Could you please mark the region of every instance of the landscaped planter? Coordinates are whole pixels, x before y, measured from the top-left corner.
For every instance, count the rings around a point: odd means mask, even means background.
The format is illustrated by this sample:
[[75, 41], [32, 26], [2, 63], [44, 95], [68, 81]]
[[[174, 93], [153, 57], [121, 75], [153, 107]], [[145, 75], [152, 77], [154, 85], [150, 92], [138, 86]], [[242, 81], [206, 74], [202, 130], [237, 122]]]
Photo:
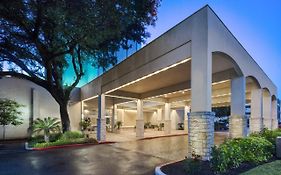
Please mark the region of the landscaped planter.
[[90, 146], [94, 145], [107, 144], [111, 144], [116, 142], [106, 142], [90, 143], [80, 143], [66, 144], [62, 145], [50, 146], [42, 148], [30, 147], [29, 146], [27, 141], [25, 144], [25, 149], [28, 150], [34, 150], [39, 151], [46, 150], [55, 149], [66, 148], [75, 147]]
[[[191, 168], [193, 168], [194, 171], [196, 171], [200, 168], [201, 169], [197, 172], [189, 173], [187, 169], [188, 169], [186, 164], [183, 162], [186, 160], [180, 160], [182, 161], [178, 161], [165, 164], [158, 166], [155, 169], [155, 175], [179, 175], [186, 174], [190, 175], [194, 174], [203, 175], [215, 175], [215, 173], [210, 166], [210, 162], [207, 161], [201, 162], [200, 167], [195, 167], [197, 166], [192, 165]], [[275, 157], [274, 157], [268, 161], [261, 164], [254, 164], [244, 163], [240, 166], [237, 168], [228, 170], [227, 172], [221, 173], [221, 175], [237, 175], [250, 170], [260, 165], [271, 162], [272, 162], [278, 159]]]

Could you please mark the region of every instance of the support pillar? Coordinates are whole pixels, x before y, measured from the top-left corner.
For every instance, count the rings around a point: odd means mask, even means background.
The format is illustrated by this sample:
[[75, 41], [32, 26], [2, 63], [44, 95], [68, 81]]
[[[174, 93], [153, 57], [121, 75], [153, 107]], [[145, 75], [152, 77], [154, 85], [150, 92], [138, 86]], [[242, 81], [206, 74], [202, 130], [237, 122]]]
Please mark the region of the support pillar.
[[184, 108], [184, 129], [187, 133], [188, 131], [188, 114], [190, 111], [190, 107], [186, 105]]
[[265, 90], [264, 89], [263, 98], [263, 127], [268, 129], [271, 130], [272, 128], [271, 124], [272, 120], [271, 115], [271, 98], [270, 93]]
[[123, 126], [125, 122], [125, 110], [123, 109], [121, 109], [121, 120]]
[[98, 96], [98, 111], [97, 128], [97, 139], [99, 142], [103, 142], [106, 141], [106, 124], [105, 111], [106, 113], [105, 108], [105, 96], [106, 95], [102, 94]]
[[238, 138], [245, 137], [247, 134], [247, 130], [245, 114], [245, 96], [246, 82], [245, 77], [238, 77], [231, 80], [231, 115], [229, 119], [229, 133], [231, 138]]
[[277, 113], [277, 100], [275, 99], [273, 99], [272, 104], [272, 129], [274, 130], [278, 128], [278, 124]]
[[117, 106], [118, 105], [114, 104], [112, 110], [111, 126], [111, 132], [114, 132], [115, 128], [114, 129], [115, 125], [115, 124], [117, 120]]
[[191, 107], [192, 111], [188, 119], [189, 120], [188, 143], [188, 155], [190, 158], [193, 154], [200, 156], [202, 160], [209, 160], [210, 156], [211, 150], [214, 144], [214, 115], [211, 111], [211, 104], [212, 82], [212, 54], [210, 46], [210, 41], [208, 35], [208, 25], [207, 16], [208, 12], [202, 12], [196, 17], [201, 23], [195, 23], [192, 27], [192, 44], [191, 53], [192, 57], [191, 64]]
[[157, 121], [158, 123], [162, 123], [162, 108], [158, 108], [160, 109], [157, 109]]
[[171, 120], [170, 115], [171, 111], [170, 107], [171, 109], [171, 104], [169, 103], [165, 103], [165, 107], [164, 111], [165, 115], [164, 130], [165, 135], [166, 134], [170, 134], [171, 132]]
[[256, 132], [260, 132], [262, 129], [263, 124], [262, 121], [262, 89], [252, 89], [251, 92], [251, 109], [250, 126], [250, 131], [251, 133]]
[[136, 137], [139, 138], [143, 138], [144, 136], [144, 124], [143, 109], [143, 101], [139, 99], [137, 101], [137, 112], [136, 127]]
[[29, 127], [27, 131], [28, 133], [28, 135], [29, 139], [32, 135], [32, 127], [34, 119], [38, 118], [40, 117], [40, 113], [39, 111], [40, 107], [39, 102], [39, 95], [37, 90], [33, 88], [31, 90], [31, 113], [29, 119]]

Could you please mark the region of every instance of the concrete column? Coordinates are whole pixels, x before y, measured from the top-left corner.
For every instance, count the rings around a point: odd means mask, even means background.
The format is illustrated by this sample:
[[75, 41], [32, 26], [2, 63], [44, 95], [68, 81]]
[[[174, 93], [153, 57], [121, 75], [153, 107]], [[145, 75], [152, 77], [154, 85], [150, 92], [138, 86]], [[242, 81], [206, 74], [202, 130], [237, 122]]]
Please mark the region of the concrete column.
[[263, 98], [263, 127], [271, 130], [272, 126], [271, 125], [272, 120], [271, 115], [271, 97], [269, 93], [270, 92], [265, 92], [265, 91], [264, 89]]
[[97, 128], [97, 140], [101, 142], [106, 141], [106, 126], [105, 111], [106, 113], [105, 108], [105, 96], [106, 95], [102, 94], [98, 96], [98, 111]]
[[247, 133], [246, 123], [245, 114], [245, 91], [246, 83], [245, 77], [238, 77], [231, 80], [231, 115], [229, 119], [229, 133], [231, 138], [236, 138], [245, 137]]
[[143, 109], [143, 101], [139, 99], [137, 101], [137, 112], [136, 127], [136, 137], [139, 138], [143, 138], [144, 136], [144, 124]]
[[192, 57], [191, 64], [191, 107], [192, 111], [188, 119], [189, 124], [188, 139], [189, 146], [188, 147], [188, 155], [190, 158], [193, 154], [201, 156], [201, 160], [209, 160], [212, 147], [214, 143], [214, 115], [211, 111], [211, 107], [212, 81], [212, 50], [210, 47], [211, 45], [208, 34], [208, 10], [204, 10], [197, 14], [194, 20], [201, 21], [197, 23], [193, 23], [191, 30], [192, 36], [191, 43], [192, 41], [191, 53]]
[[263, 124], [262, 121], [262, 89], [252, 89], [251, 92], [251, 110], [250, 127], [250, 131], [251, 133], [256, 132], [260, 132], [262, 129]]
[[186, 105], [184, 108], [184, 130], [188, 132], [188, 114], [190, 111], [190, 107]]
[[123, 126], [125, 122], [125, 110], [123, 109], [121, 109], [121, 120]]
[[37, 90], [33, 88], [31, 90], [31, 113], [29, 119], [28, 138], [29, 137], [33, 136], [32, 135], [32, 127], [34, 119], [39, 118], [40, 116], [40, 109], [39, 98], [39, 94]]
[[159, 123], [157, 124], [162, 123], [162, 108], [158, 109], [157, 110], [157, 121]]
[[277, 113], [277, 100], [275, 99], [273, 100], [272, 101], [272, 111], [271, 109], [272, 113], [272, 128], [273, 130], [278, 128], [278, 124]]
[[191, 64], [191, 106], [192, 112], [191, 112], [188, 120], [189, 124], [188, 139], [188, 156], [190, 157], [195, 154], [201, 156], [201, 160], [209, 160], [210, 158], [211, 149], [214, 143], [214, 116], [211, 110], [211, 103], [212, 81], [212, 54], [209, 47], [208, 32], [208, 25], [207, 16], [208, 12], [203, 12], [196, 16], [196, 20], [201, 21], [197, 23], [193, 23], [192, 28], [192, 44], [191, 53], [192, 57]]
[[111, 126], [111, 132], [114, 132], [114, 128], [117, 118], [117, 106], [118, 105], [114, 104], [112, 110]]
[[170, 134], [171, 132], [171, 120], [170, 116], [171, 110], [171, 104], [169, 103], [165, 103], [164, 115], [165, 115], [164, 130], [165, 134]]

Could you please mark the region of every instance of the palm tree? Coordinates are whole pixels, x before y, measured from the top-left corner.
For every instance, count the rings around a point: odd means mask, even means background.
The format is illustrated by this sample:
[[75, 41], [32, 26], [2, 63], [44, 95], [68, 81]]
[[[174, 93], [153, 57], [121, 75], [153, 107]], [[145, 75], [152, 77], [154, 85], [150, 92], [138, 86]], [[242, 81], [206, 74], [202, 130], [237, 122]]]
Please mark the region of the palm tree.
[[56, 118], [47, 117], [47, 118], [42, 119], [38, 118], [34, 121], [33, 128], [33, 132], [37, 132], [38, 133], [42, 131], [43, 131], [44, 135], [44, 138], [45, 142], [49, 142], [50, 131], [51, 132], [60, 131], [60, 121]]

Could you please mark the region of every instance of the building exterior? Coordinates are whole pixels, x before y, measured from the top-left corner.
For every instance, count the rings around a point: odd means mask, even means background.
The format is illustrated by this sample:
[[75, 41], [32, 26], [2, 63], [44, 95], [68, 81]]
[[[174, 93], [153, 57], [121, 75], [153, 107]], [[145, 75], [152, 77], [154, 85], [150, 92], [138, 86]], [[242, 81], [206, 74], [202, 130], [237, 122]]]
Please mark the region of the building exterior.
[[279, 98], [277, 101], [277, 113], [278, 123], [281, 124], [281, 102]]
[[264, 72], [217, 16], [209, 6], [205, 6], [159, 37], [111, 69], [79, 89], [79, 95], [71, 98], [69, 109], [73, 129], [78, 129], [80, 120], [86, 117], [92, 118], [97, 128], [97, 139], [105, 142], [108, 128], [112, 129], [117, 121], [122, 121], [124, 129], [128, 127], [137, 138], [145, 138], [144, 125], [148, 122], [163, 126], [163, 134], [169, 134], [178, 127], [180, 123], [184, 123], [184, 132], [188, 133], [188, 143], [189, 155], [193, 154], [200, 155], [204, 161], [210, 158], [211, 149], [214, 144], [214, 119], [215, 113], [211, 112], [212, 107], [230, 106], [229, 129], [229, 137], [243, 137], [247, 135], [247, 123], [245, 115], [245, 105], [250, 104], [251, 110], [249, 124], [250, 132], [260, 131], [264, 127], [271, 129], [277, 128], [277, 88]]

